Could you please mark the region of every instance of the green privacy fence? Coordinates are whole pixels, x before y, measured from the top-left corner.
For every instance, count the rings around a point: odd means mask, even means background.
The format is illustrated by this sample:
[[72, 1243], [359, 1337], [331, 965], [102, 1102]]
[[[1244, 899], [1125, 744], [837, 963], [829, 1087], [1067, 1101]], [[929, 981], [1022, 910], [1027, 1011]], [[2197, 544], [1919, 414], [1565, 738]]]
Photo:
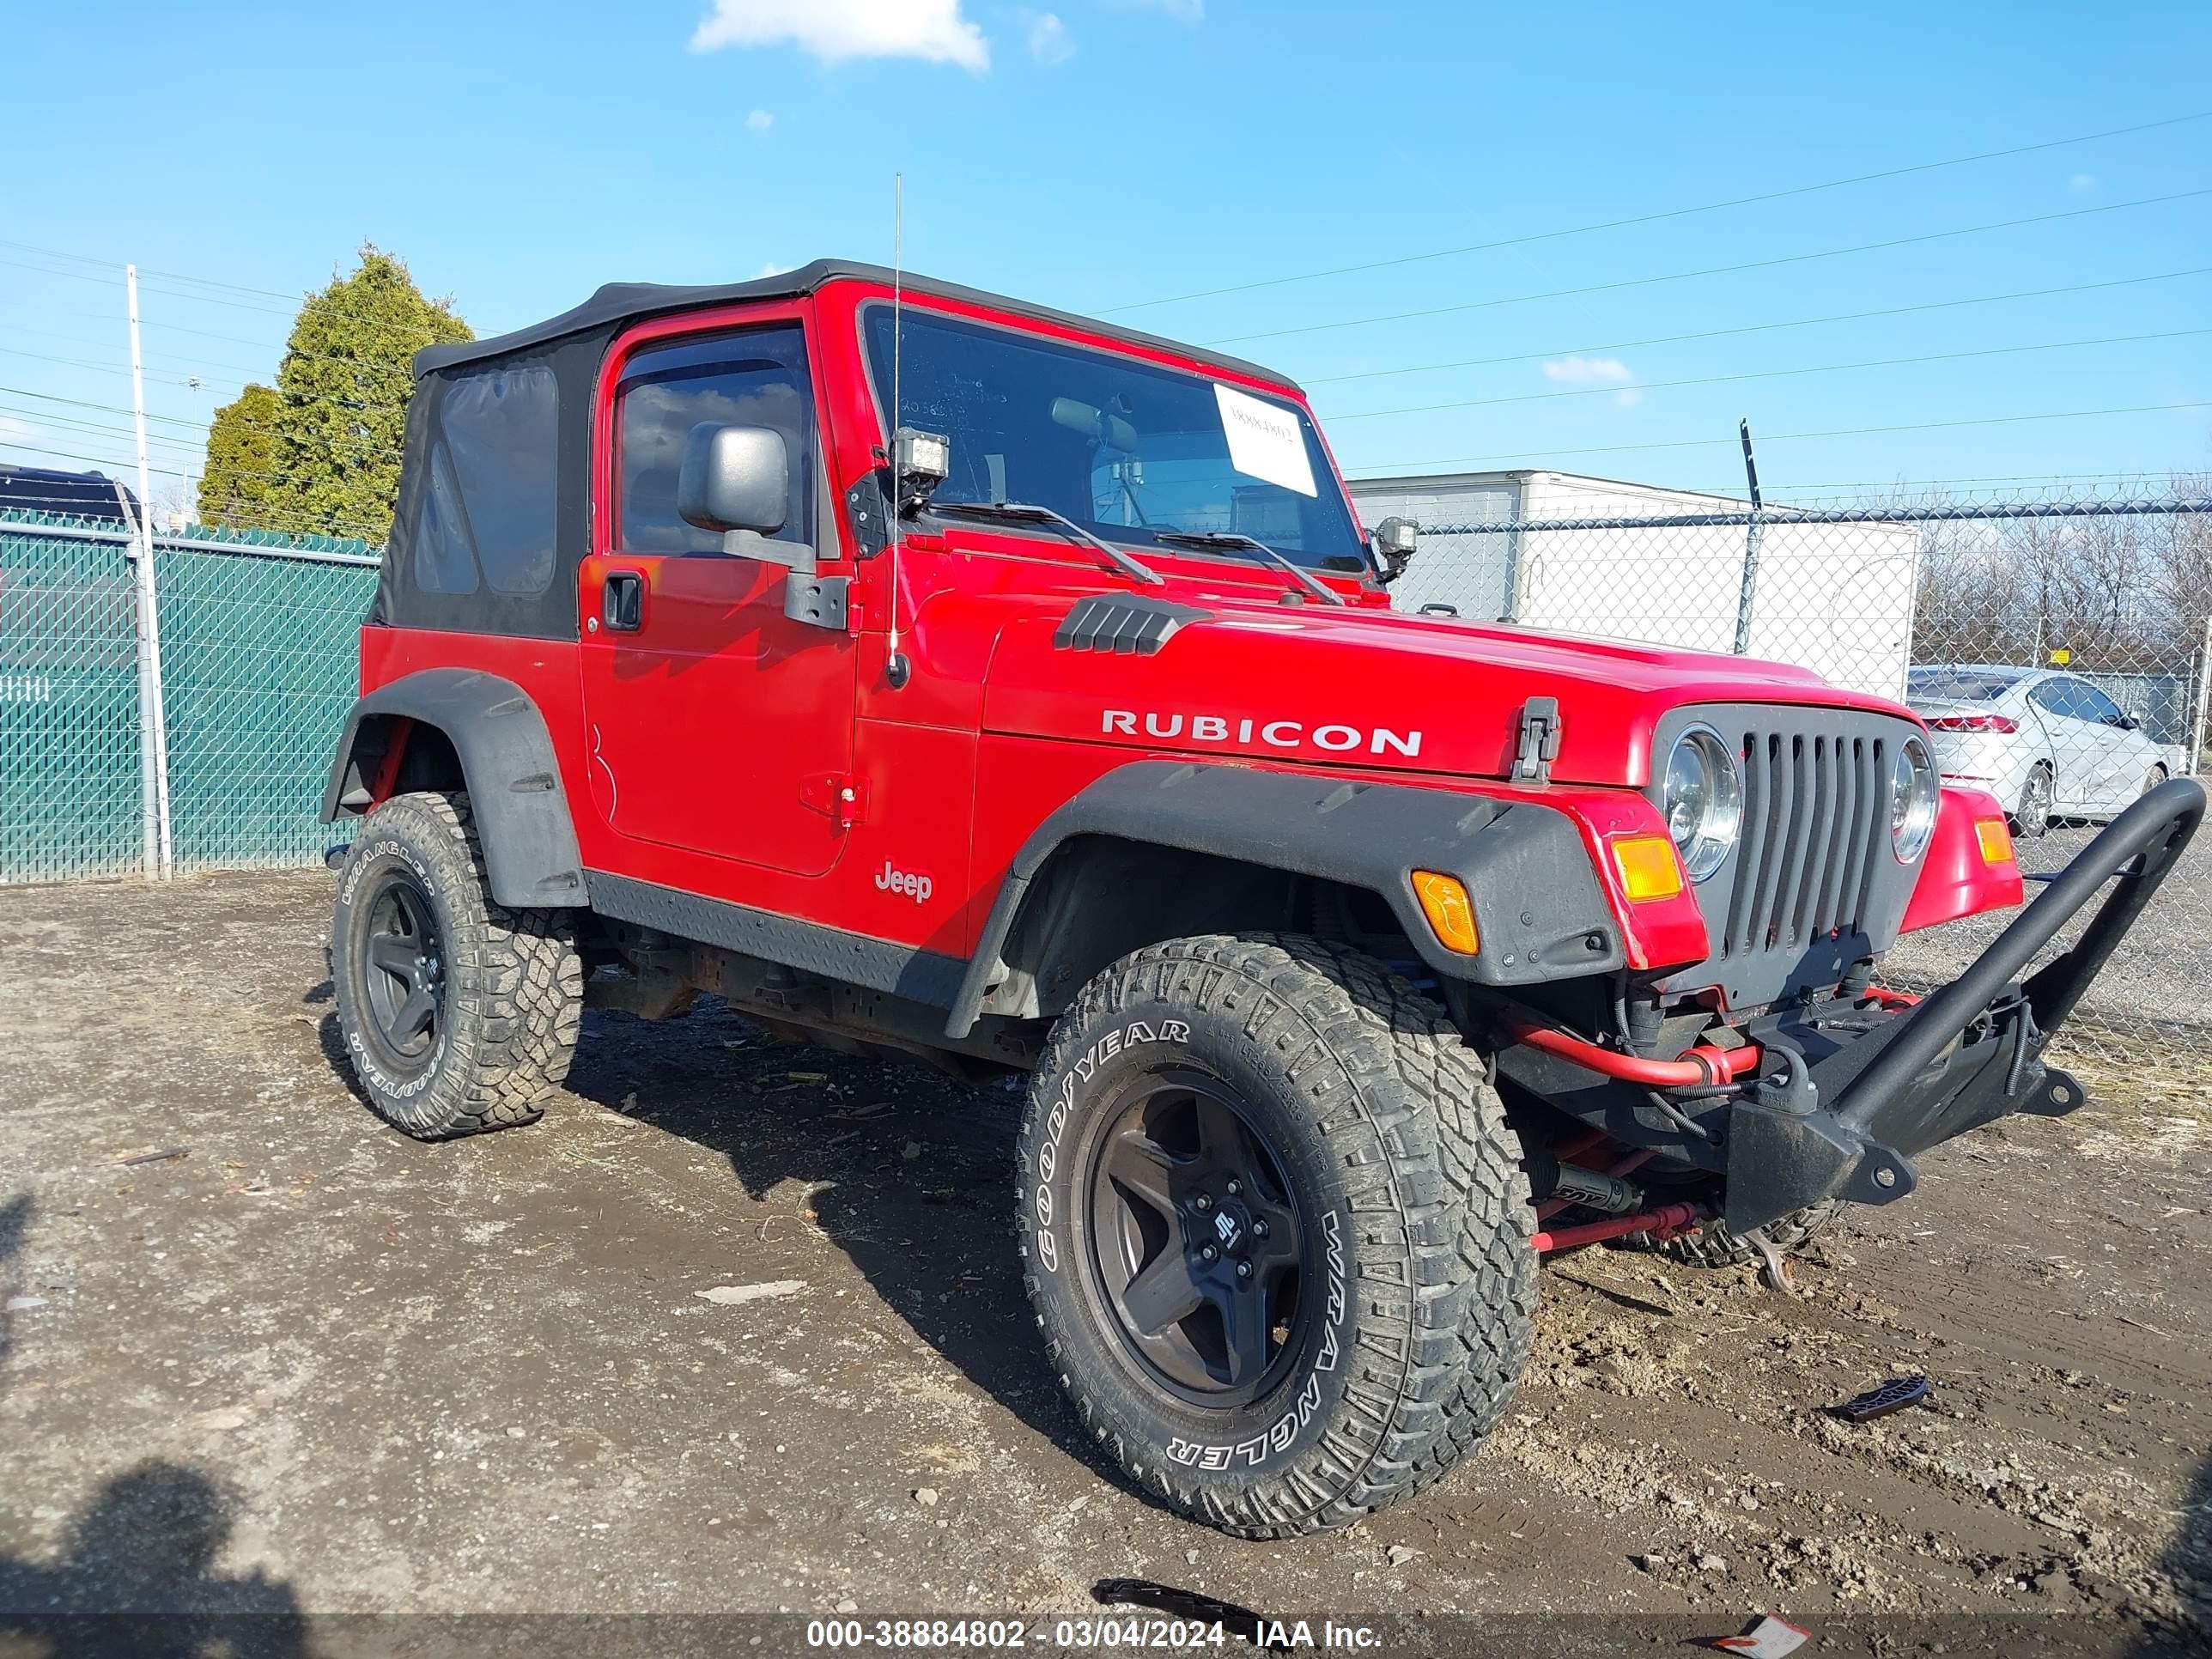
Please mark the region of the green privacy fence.
[[[154, 538], [154, 638], [141, 644], [141, 590], [129, 531], [120, 526], [14, 514], [0, 516], [0, 883], [41, 882], [134, 873], [144, 869], [165, 780], [169, 864], [176, 871], [312, 863], [329, 837], [315, 819], [332, 738], [356, 690], [356, 629], [373, 595], [376, 561], [361, 544], [306, 538], [225, 536], [198, 531]], [[143, 684], [140, 664], [159, 659], [159, 681]]]

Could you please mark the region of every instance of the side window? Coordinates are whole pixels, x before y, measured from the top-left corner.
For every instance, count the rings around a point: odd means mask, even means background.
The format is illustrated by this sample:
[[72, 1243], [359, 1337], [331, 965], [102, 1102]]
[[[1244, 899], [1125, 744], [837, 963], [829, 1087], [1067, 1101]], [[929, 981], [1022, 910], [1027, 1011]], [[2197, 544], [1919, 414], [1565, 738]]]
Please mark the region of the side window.
[[684, 521], [676, 510], [681, 457], [690, 431], [701, 422], [768, 426], [783, 436], [789, 464], [790, 513], [772, 539], [808, 544], [813, 543], [816, 431], [813, 399], [802, 330], [794, 323], [647, 348], [628, 359], [617, 392], [618, 549], [633, 554], [720, 555], [721, 537]]
[[528, 599], [545, 592], [553, 577], [557, 503], [558, 385], [551, 367], [541, 363], [508, 366], [453, 375], [441, 386], [426, 433], [427, 485], [419, 493], [412, 531], [416, 580], [426, 591], [457, 595], [476, 592], [481, 582], [500, 595]]
[[2053, 679], [2039, 683], [2031, 691], [2030, 699], [2038, 708], [2057, 717], [2071, 717], [2073, 712], [2067, 681]]
[[2094, 686], [2081, 683], [2077, 685], [2076, 701], [2081, 717], [2117, 726], [2126, 718], [2124, 712], [2111, 697]]

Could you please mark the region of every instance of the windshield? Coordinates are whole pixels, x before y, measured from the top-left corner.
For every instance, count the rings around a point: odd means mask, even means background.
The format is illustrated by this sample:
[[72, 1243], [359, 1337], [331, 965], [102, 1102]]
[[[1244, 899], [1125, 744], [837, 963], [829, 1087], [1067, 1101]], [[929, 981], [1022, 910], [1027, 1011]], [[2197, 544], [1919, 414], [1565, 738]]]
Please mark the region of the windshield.
[[[951, 473], [933, 495], [944, 503], [1029, 502], [1051, 508], [1104, 538], [1136, 547], [1159, 546], [1155, 532], [1224, 532], [1255, 538], [1302, 566], [1351, 573], [1369, 568], [1366, 551], [1308, 416], [1293, 403], [1124, 357], [910, 308], [903, 312], [897, 423], [951, 437]], [[870, 368], [880, 407], [892, 406], [892, 307], [878, 302], [865, 313]]]
[[1908, 695], [1912, 698], [1992, 701], [2003, 697], [2022, 678], [2021, 672], [1941, 668], [1912, 669], [1908, 677]]

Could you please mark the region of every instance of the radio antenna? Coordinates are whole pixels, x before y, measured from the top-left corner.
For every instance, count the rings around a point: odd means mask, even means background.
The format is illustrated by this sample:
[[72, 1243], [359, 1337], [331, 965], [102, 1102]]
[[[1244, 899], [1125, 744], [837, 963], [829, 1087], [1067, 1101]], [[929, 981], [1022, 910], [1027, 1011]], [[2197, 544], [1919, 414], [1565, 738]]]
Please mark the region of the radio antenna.
[[898, 458], [898, 434], [902, 427], [901, 362], [902, 348], [902, 173], [894, 173], [893, 375], [890, 442], [890, 518], [886, 678], [892, 690], [901, 689], [910, 677], [910, 666], [900, 646], [898, 611], [903, 532], [902, 488]]

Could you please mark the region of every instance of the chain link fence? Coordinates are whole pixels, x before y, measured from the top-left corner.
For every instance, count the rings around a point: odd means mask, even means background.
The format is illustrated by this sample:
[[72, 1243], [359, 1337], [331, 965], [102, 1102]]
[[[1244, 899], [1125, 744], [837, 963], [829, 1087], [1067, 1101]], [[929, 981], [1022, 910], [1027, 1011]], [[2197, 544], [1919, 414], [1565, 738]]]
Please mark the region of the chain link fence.
[[[2027, 870], [2055, 870], [2150, 782], [2205, 769], [2212, 616], [2212, 487], [2188, 479], [2157, 491], [2101, 489], [2028, 499], [1890, 498], [1771, 506], [1674, 495], [1640, 514], [1589, 511], [1652, 495], [1499, 489], [1492, 478], [1455, 494], [1449, 479], [1354, 485], [1368, 522], [1413, 507], [1425, 521], [1419, 551], [1394, 602], [1587, 637], [1751, 655], [1801, 665], [1844, 686], [1910, 702], [1929, 723], [1942, 770], [1994, 793], [2012, 815]], [[126, 875], [161, 859], [177, 870], [311, 864], [328, 837], [315, 818], [331, 738], [355, 691], [355, 630], [373, 594], [375, 560], [360, 544], [281, 536], [227, 540], [203, 532], [153, 538], [155, 638], [144, 639], [132, 533], [124, 526], [20, 514], [0, 516], [0, 883]], [[2094, 989], [2078, 1021], [2076, 1042], [2118, 1051], [2146, 1037], [2212, 1048], [2212, 849], [2194, 848]], [[1889, 960], [1890, 977], [1907, 985], [1941, 983], [1972, 959], [2008, 919], [1996, 915], [1907, 936]]]
[[[1675, 494], [1553, 475], [1518, 474], [1354, 483], [1367, 522], [1394, 513], [1422, 519], [1419, 552], [1394, 590], [1395, 604], [1589, 637], [1749, 655], [1803, 666], [1841, 685], [1910, 703], [1928, 721], [1940, 769], [1996, 795], [2012, 816], [2024, 871], [2055, 872], [2147, 787], [2207, 765], [2208, 618], [2212, 618], [2212, 480], [2179, 479], [2155, 489], [2089, 488], [2040, 498], [1917, 496], [1770, 505]], [[2115, 1057], [2148, 1037], [2203, 1050], [2212, 1042], [2212, 847], [2194, 848], [2089, 995], [2073, 1040]], [[1951, 978], [2001, 931], [2009, 912], [1907, 935], [1887, 961], [1888, 978], [1923, 988]]]
[[129, 526], [19, 513], [0, 515], [0, 884], [313, 862], [329, 837], [316, 818], [333, 734], [356, 691], [356, 628], [373, 596], [377, 560], [359, 543], [272, 535], [236, 538], [196, 532], [152, 538], [152, 605], [138, 573], [139, 542]]

